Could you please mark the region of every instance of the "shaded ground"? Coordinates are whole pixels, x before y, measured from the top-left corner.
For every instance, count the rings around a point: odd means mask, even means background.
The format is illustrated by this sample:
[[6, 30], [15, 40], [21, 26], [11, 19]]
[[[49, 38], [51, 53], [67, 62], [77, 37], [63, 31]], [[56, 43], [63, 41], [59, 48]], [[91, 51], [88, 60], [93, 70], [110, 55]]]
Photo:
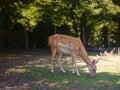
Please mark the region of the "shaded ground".
[[[4, 90], [4, 89], [7, 90], [24, 90], [22, 89], [26, 90], [29, 89], [29, 83], [33, 84], [30, 82], [31, 81], [23, 78], [20, 78], [25, 71], [27, 75], [29, 71], [30, 70], [26, 71], [28, 70], [24, 67], [30, 67], [30, 68], [34, 67], [34, 63], [40, 62], [36, 60], [40, 60], [40, 61], [42, 65], [42, 59], [40, 58], [46, 58], [46, 59], [47, 61], [44, 61], [44, 63], [48, 63], [48, 61], [49, 60], [48, 57], [46, 57], [47, 53], [44, 57], [43, 54], [44, 54], [43, 51], [46, 52], [46, 50], [30, 51], [26, 51], [20, 50], [22, 51], [6, 51], [0, 52], [0, 88]], [[44, 84], [42, 85], [41, 83], [41, 87], [43, 87], [47, 88]], [[47, 52], [48, 54], [48, 51]]]
[[[85, 64], [81, 61], [78, 62], [78, 66], [80, 63], [81, 67], [80, 65], [81, 70], [80, 71], [82, 75], [79, 77], [75, 76], [77, 75], [72, 75], [69, 69], [71, 68], [71, 64], [72, 63], [68, 62], [71, 58], [67, 57], [63, 57], [66, 59], [65, 65], [66, 63], [65, 67], [67, 70], [68, 71], [64, 74], [58, 69], [58, 65], [56, 64], [55, 74], [51, 73], [50, 70], [50, 52], [47, 50], [40, 50], [36, 51], [14, 51], [0, 52], [0, 90], [101, 90], [102, 87], [102, 90], [119, 90], [120, 79], [120, 74], [116, 71], [112, 73], [108, 73], [112, 71], [107, 68], [105, 69], [109, 72], [105, 72], [102, 67], [98, 70], [99, 75], [97, 78], [93, 79], [90, 78], [88, 74], [86, 67], [85, 69]], [[114, 57], [97, 57], [95, 58], [101, 59], [100, 64], [98, 64], [99, 67], [104, 66], [106, 67], [105, 61], [101, 60], [104, 58], [107, 60], [115, 59]], [[118, 58], [112, 62], [116, 62], [112, 65], [120, 65], [119, 56], [115, 56]], [[111, 68], [112, 70], [116, 70], [116, 66], [115, 68]], [[106, 64], [110, 64], [112, 63], [108, 63]], [[118, 70], [120, 70], [119, 68], [118, 66]]]

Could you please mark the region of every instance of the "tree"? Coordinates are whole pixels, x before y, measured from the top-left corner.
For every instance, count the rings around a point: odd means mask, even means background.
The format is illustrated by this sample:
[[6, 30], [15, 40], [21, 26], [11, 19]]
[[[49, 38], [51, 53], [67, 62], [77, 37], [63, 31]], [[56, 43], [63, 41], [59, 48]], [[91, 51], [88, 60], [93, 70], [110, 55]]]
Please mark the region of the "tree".
[[[0, 48], [7, 48], [5, 47], [11, 48], [20, 47], [20, 45], [25, 48], [28, 49], [35, 46], [38, 48], [47, 45], [47, 39], [49, 35], [56, 33], [62, 33], [67, 34], [78, 37], [82, 37], [81, 38], [85, 46], [89, 45], [96, 46], [94, 45], [109, 47], [107, 46], [115, 45], [119, 46], [120, 38], [119, 40], [120, 26], [119, 20], [120, 15], [120, 11], [119, 0], [23, 0], [25, 1], [19, 0], [12, 0], [14, 1], [8, 0], [3, 0], [5, 1], [0, 1], [0, 17], [1, 15], [0, 22]], [[107, 37], [105, 37], [105, 32], [107, 35]], [[17, 41], [21, 40], [21, 42]], [[42, 43], [39, 42], [41, 41]]]

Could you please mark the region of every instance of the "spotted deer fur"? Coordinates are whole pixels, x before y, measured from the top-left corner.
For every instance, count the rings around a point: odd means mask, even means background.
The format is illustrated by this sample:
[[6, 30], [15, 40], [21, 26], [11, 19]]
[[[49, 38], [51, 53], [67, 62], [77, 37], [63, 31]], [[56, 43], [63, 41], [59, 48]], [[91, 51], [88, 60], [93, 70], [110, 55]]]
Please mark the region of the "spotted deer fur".
[[61, 69], [61, 71], [65, 72], [65, 71], [60, 61], [60, 60], [62, 56], [62, 54], [69, 55], [72, 57], [73, 67], [72, 73], [75, 73], [76, 70], [77, 75], [80, 76], [80, 75], [77, 64], [76, 57], [77, 56], [81, 56], [85, 62], [87, 66], [90, 73], [91, 78], [92, 77], [95, 77], [96, 75], [96, 63], [99, 61], [91, 61], [80, 39], [81, 38], [76, 38], [71, 36], [60, 34], [56, 34], [51, 36], [50, 36], [48, 40], [48, 43], [50, 47], [52, 54], [52, 61], [51, 72], [55, 72], [54, 71], [53, 67], [54, 69], [53, 61], [56, 55], [57, 52], [58, 56], [58, 59], [57, 57], [59, 65]]

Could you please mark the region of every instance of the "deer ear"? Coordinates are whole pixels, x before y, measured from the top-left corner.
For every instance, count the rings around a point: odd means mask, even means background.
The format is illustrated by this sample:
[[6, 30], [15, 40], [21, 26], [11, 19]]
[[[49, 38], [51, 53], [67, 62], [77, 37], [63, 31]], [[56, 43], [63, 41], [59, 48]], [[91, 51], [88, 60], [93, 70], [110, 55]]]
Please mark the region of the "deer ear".
[[97, 64], [98, 62], [98, 60], [93, 60], [92, 62], [93, 64]]

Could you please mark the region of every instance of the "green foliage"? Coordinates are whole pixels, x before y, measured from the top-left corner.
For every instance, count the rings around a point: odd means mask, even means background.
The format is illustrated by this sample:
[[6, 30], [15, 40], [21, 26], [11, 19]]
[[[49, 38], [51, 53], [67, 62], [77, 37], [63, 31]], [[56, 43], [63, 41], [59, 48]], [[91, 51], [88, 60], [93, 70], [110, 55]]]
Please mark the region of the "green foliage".
[[32, 3], [28, 5], [27, 6], [27, 7], [21, 9], [21, 16], [22, 16], [19, 20], [18, 18], [18, 22], [22, 24], [26, 29], [26, 30], [30, 30], [31, 32], [31, 30], [37, 23], [37, 21], [39, 21], [38, 17], [39, 19], [39, 14], [38, 16], [37, 12], [39, 8], [34, 5], [34, 2], [32, 5]]
[[[48, 36], [55, 33], [62, 33], [72, 35], [77, 37], [81, 37], [82, 40], [85, 46], [88, 45], [100, 45], [104, 46], [105, 42], [110, 43], [111, 46], [115, 45], [119, 46], [120, 38], [119, 40], [120, 26], [120, 22], [119, 24], [120, 18], [120, 9], [119, 0], [12, 0], [14, 1], [8, 0], [3, 0], [5, 1], [0, 1], [0, 42], [1, 40], [0, 48], [2, 48], [3, 44], [5, 44], [4, 40], [6, 39], [8, 43], [9, 42], [14, 42], [11, 40], [9, 40], [9, 34], [10, 30], [17, 30], [21, 29], [21, 32], [25, 32], [23, 33], [19, 33], [24, 37], [23, 42], [26, 40], [28, 41], [30, 40], [34, 40], [35, 38], [39, 38], [35, 42], [39, 42], [41, 38], [46, 38], [45, 40], [47, 40]], [[105, 27], [108, 32], [108, 37], [103, 37], [103, 31], [102, 31]], [[36, 37], [34, 33], [39, 33], [41, 37], [37, 35]], [[45, 31], [46, 37], [41, 33]], [[19, 25], [16, 23], [20, 23], [20, 27], [14, 25]], [[33, 44], [35, 43], [32, 41], [29, 42]], [[44, 39], [43, 41], [44, 45], [47, 41], [44, 42]], [[7, 35], [8, 39], [4, 36]], [[14, 38], [16, 37], [13, 33]], [[41, 26], [40, 25], [39, 27], [40, 23], [42, 23]], [[28, 35], [26, 36], [24, 36], [24, 35]], [[35, 30], [38, 29], [40, 30]], [[27, 30], [27, 34], [26, 33]]]

